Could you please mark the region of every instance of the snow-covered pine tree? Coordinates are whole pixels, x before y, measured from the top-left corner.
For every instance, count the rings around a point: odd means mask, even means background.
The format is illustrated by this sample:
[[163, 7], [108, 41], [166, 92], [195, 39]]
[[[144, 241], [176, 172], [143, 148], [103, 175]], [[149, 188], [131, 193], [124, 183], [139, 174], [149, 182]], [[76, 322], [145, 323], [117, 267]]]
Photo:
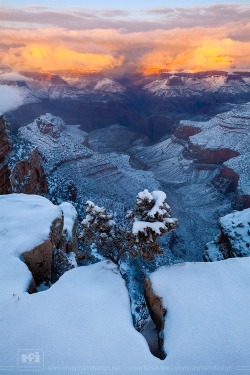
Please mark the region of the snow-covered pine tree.
[[100, 207], [96, 205], [91, 201], [87, 201], [86, 204], [86, 211], [85, 209], [86, 216], [82, 223], [82, 232], [80, 238], [85, 245], [90, 245], [94, 244], [103, 256], [111, 260], [117, 264], [122, 255], [126, 251], [125, 247], [124, 238], [124, 231], [115, 223], [113, 213], [107, 211], [104, 207]]
[[152, 260], [156, 254], [162, 254], [163, 250], [161, 249], [157, 239], [167, 233], [176, 228], [178, 222], [176, 218], [171, 218], [171, 208], [166, 202], [166, 194], [162, 191], [153, 191], [151, 194], [147, 189], [138, 194], [135, 208], [126, 216], [134, 221], [132, 227], [133, 240], [135, 243], [140, 256], [144, 259]]
[[99, 207], [90, 201], [87, 201], [85, 210], [86, 216], [82, 223], [82, 231], [80, 238], [85, 245], [95, 245], [103, 256], [110, 259], [117, 264], [118, 264], [122, 256], [126, 253], [132, 256], [140, 256], [144, 259], [148, 260], [152, 260], [156, 254], [160, 254], [163, 252], [157, 241], [158, 238], [176, 228], [177, 223], [177, 219], [169, 217], [171, 210], [169, 206], [166, 202], [166, 194], [161, 191], [153, 191], [151, 194], [147, 189], [137, 195], [136, 205], [133, 210], [128, 213], [126, 217], [128, 221], [127, 227], [117, 224], [114, 220], [114, 215], [103, 207]]

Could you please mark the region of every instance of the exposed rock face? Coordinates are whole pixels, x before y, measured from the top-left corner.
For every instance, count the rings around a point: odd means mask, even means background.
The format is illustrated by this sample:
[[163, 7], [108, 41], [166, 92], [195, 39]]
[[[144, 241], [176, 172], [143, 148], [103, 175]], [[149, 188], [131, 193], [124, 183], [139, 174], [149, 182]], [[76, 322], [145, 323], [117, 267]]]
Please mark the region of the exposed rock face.
[[190, 146], [187, 154], [186, 155], [193, 159], [197, 162], [199, 163], [212, 164], [221, 164], [231, 158], [241, 155], [237, 152], [228, 148], [216, 149], [205, 149], [201, 147], [198, 145], [190, 144]]
[[13, 192], [29, 194], [45, 194], [48, 192], [48, 188], [45, 173], [43, 168], [41, 164], [40, 157], [38, 150], [34, 148], [34, 150], [27, 154], [26, 157], [19, 161], [14, 164], [10, 174], [10, 180], [12, 191]]
[[36, 119], [36, 123], [38, 128], [42, 134], [47, 134], [51, 136], [53, 138], [57, 138], [59, 137], [61, 132], [66, 129], [66, 126], [63, 120], [58, 118], [56, 119], [55, 117], [47, 115], [47, 117], [40, 117]]
[[236, 192], [239, 180], [239, 175], [233, 170], [223, 165], [218, 175], [214, 178], [213, 183], [215, 187], [223, 193]]
[[64, 240], [63, 232], [64, 222], [63, 213], [59, 208], [58, 215], [51, 223], [48, 238], [39, 245], [21, 254], [26, 264], [30, 270], [33, 276], [36, 285], [38, 285], [43, 281], [47, 282], [51, 280], [53, 250], [59, 247]]
[[197, 127], [190, 127], [183, 124], [180, 124], [177, 128], [175, 133], [174, 136], [177, 140], [188, 140], [190, 136], [192, 136], [202, 131], [201, 130], [201, 129]]
[[12, 146], [6, 134], [6, 125], [3, 117], [0, 117], [0, 194], [15, 193], [38, 194], [46, 194], [48, 190], [46, 178], [41, 162], [39, 153], [37, 149], [28, 145], [16, 138], [12, 139]]
[[49, 240], [45, 240], [41, 245], [37, 246], [30, 250], [23, 253], [22, 256], [25, 262], [32, 274], [36, 285], [38, 285], [43, 281], [47, 282], [50, 281], [51, 277], [52, 256], [53, 252], [53, 243]]
[[211, 242], [206, 245], [206, 250], [204, 254], [204, 261], [214, 261], [223, 260], [229, 258], [250, 256], [250, 209], [246, 209], [242, 211], [236, 211], [219, 219], [218, 227], [219, 226], [221, 233], [215, 240]]
[[4, 116], [0, 116], [0, 194], [6, 194], [10, 192], [11, 190], [11, 186], [10, 182], [9, 177], [10, 172], [7, 163], [7, 157], [11, 149], [10, 143], [7, 138], [5, 124], [3, 117]]
[[64, 251], [60, 249], [56, 249], [55, 251], [54, 249], [52, 260], [52, 272], [55, 280], [58, 280], [63, 274], [71, 269], [75, 268], [74, 267], [67, 256], [67, 255]]
[[145, 297], [147, 304], [151, 317], [154, 322], [155, 323], [158, 334], [158, 338], [159, 356], [162, 360], [163, 359], [167, 356], [164, 350], [164, 336], [165, 318], [167, 311], [164, 307], [163, 305], [162, 298], [156, 295], [153, 289], [152, 284], [150, 278], [146, 277], [144, 281], [144, 291]]

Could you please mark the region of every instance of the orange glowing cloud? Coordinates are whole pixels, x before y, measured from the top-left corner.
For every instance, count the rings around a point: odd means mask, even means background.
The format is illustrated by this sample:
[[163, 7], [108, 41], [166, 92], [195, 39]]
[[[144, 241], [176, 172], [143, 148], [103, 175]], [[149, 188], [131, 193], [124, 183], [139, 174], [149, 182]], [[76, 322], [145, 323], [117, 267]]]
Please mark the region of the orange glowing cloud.
[[103, 10], [79, 8], [80, 9], [47, 8], [43, 9], [6, 7], [0, 8], [0, 45], [1, 63], [15, 70], [57, 71], [62, 70], [94, 70], [99, 71], [117, 69], [126, 71], [131, 69], [146, 73], [155, 72], [160, 69], [177, 70], [189, 69], [193, 71], [219, 69], [223, 70], [234, 69], [243, 69], [250, 70], [250, 24], [249, 20], [250, 10], [249, 5], [237, 4], [215, 4], [208, 6], [164, 7], [138, 10], [132, 13], [116, 9], [105, 12]]
[[250, 42], [245, 42], [235, 41], [229, 38], [221, 38], [221, 39], [204, 35], [201, 31], [195, 38], [191, 31], [187, 31], [186, 36], [190, 35], [191, 42], [177, 49], [167, 43], [164, 47], [163, 45], [142, 57], [141, 61], [142, 71], [147, 75], [163, 69], [171, 71], [185, 70], [189, 70], [194, 72], [208, 70], [249, 69]]
[[1, 41], [0, 50], [2, 64], [6, 65], [15, 70], [28, 70], [53, 72], [63, 70], [85, 70], [104, 71], [118, 68], [123, 71], [131, 69], [148, 74], [154, 73], [161, 69], [173, 71], [180, 70], [202, 71], [211, 70], [250, 69], [250, 41], [245, 36], [250, 29], [250, 24], [246, 23], [242, 25], [229, 23], [217, 28], [196, 27], [185, 29], [178, 28], [167, 30], [160, 29], [136, 32], [127, 32], [117, 29], [69, 30], [57, 28], [28, 30], [24, 29], [0, 29], [0, 37]]
[[65, 70], [85, 70], [92, 69], [90, 70], [100, 71], [113, 68], [121, 65], [123, 61], [123, 56], [116, 57], [110, 54], [79, 52], [63, 46], [58, 46], [51, 44], [32, 43], [25, 46], [26, 47], [10, 48], [9, 50], [3, 57], [2, 62], [7, 65], [8, 65], [17, 70], [54, 71]]

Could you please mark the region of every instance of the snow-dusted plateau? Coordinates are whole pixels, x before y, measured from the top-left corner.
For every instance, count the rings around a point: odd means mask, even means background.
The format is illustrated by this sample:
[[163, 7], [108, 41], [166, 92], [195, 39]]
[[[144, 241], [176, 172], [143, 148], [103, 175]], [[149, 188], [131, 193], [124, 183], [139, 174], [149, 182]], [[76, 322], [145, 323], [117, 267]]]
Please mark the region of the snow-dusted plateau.
[[[202, 374], [249, 373], [250, 320], [249, 316], [250, 266], [250, 73], [217, 71], [196, 73], [164, 72], [149, 76], [134, 74], [118, 77], [91, 72], [73, 72], [65, 71], [57, 74], [26, 72], [0, 74], [0, 92], [6, 92], [6, 106], [0, 105], [0, 194], [0, 372], [7, 374], [37, 373], [52, 374], [102, 374], [106, 372], [113, 374]], [[81, 237], [87, 234], [82, 227], [101, 222], [101, 235], [98, 244], [114, 246], [125, 239], [129, 250], [118, 262], [97, 246], [97, 241], [90, 244]], [[144, 241], [154, 242], [156, 237], [163, 252], [152, 259], [140, 256]], [[120, 223], [119, 231], [114, 231], [115, 223]], [[132, 219], [131, 234], [127, 222]], [[146, 203], [151, 207], [146, 216]], [[99, 233], [96, 225], [93, 235]]]

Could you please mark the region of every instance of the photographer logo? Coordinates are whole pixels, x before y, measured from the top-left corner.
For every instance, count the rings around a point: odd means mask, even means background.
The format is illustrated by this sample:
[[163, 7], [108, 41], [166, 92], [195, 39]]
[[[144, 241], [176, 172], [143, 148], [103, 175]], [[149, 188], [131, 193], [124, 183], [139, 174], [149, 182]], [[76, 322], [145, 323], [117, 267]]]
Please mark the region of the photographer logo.
[[44, 369], [44, 351], [40, 349], [19, 349], [17, 355], [17, 364], [18, 370], [27, 371], [43, 371]]

